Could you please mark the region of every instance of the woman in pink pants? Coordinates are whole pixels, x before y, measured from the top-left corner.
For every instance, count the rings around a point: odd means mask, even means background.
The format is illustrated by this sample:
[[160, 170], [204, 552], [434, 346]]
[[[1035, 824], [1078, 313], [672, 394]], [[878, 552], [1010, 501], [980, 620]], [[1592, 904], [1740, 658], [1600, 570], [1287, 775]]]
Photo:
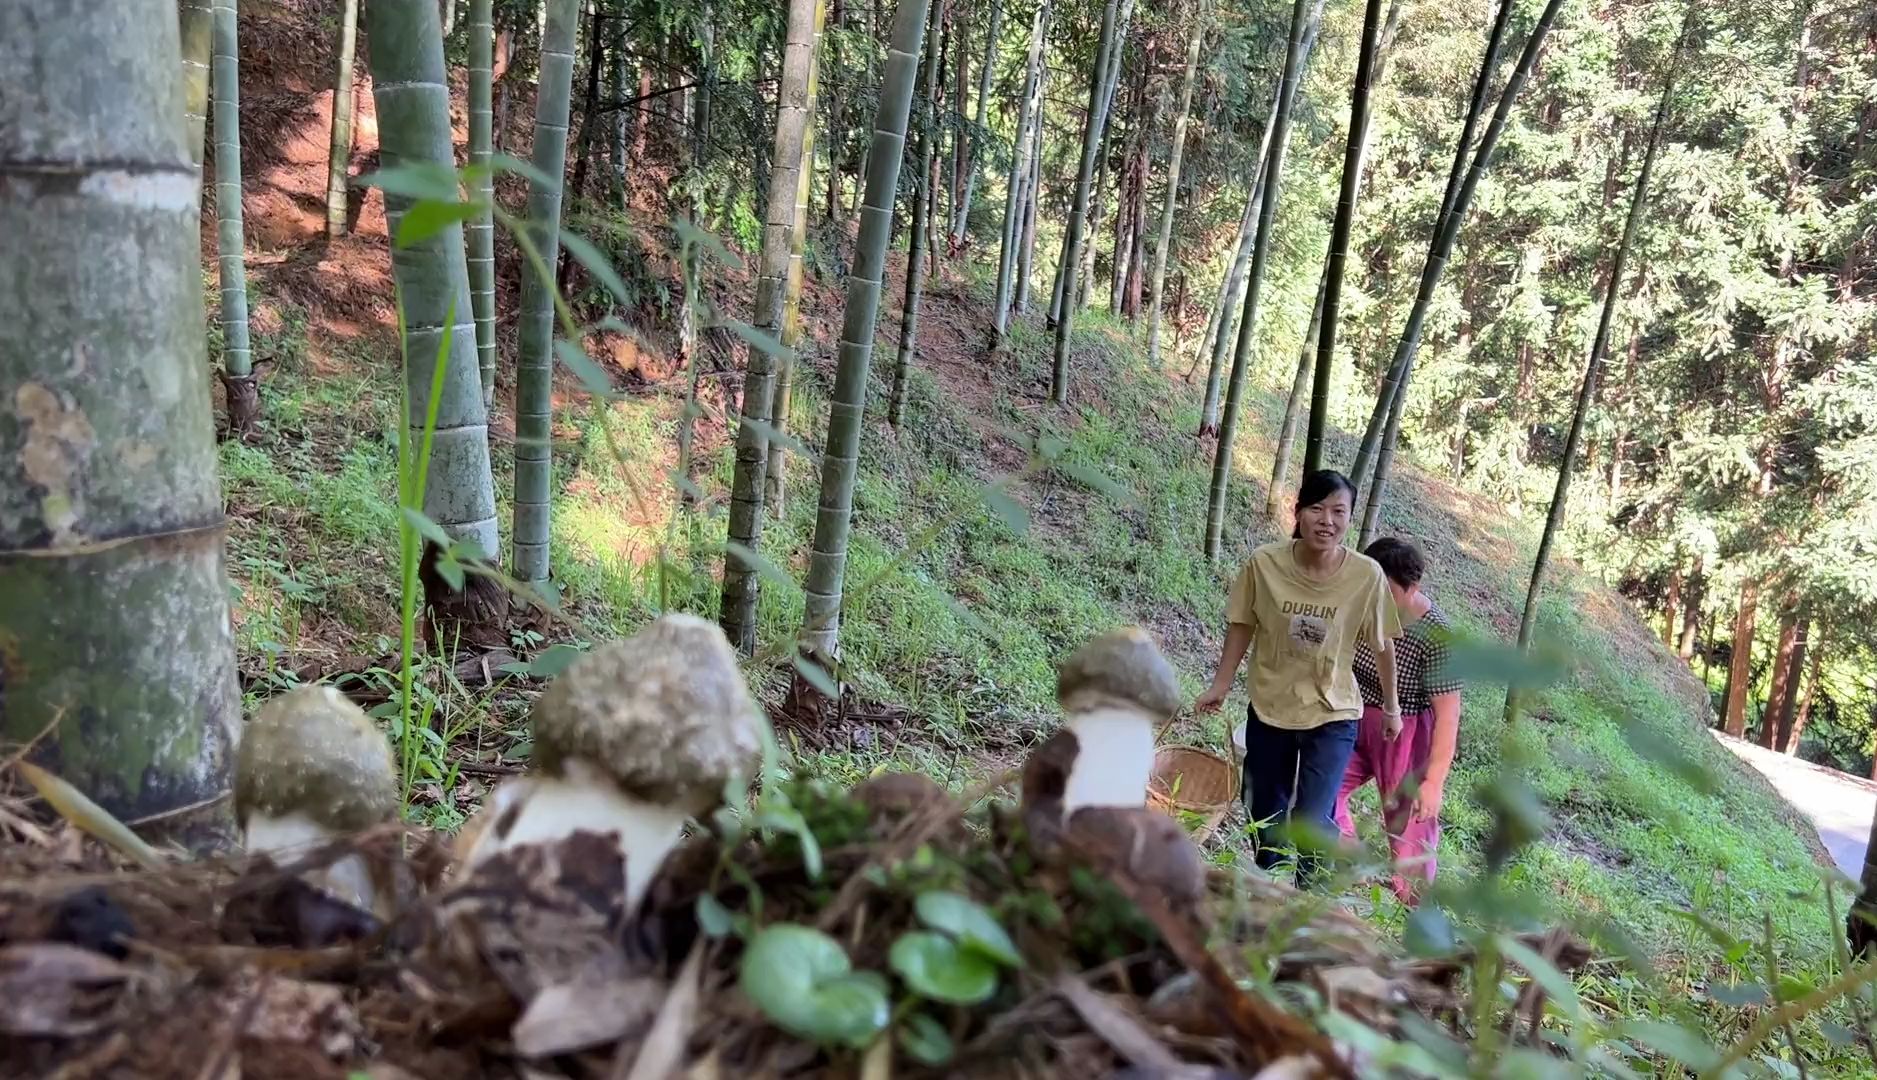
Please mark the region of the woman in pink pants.
[[1419, 883], [1435, 879], [1440, 809], [1457, 742], [1462, 684], [1448, 675], [1448, 652], [1445, 641], [1452, 628], [1446, 616], [1420, 588], [1425, 562], [1415, 546], [1394, 537], [1374, 541], [1364, 553], [1383, 567], [1404, 630], [1394, 649], [1401, 714], [1397, 729], [1383, 711], [1374, 655], [1359, 643], [1352, 666], [1366, 706], [1333, 812], [1343, 838], [1353, 840], [1356, 834], [1348, 804], [1351, 795], [1371, 778], [1377, 782], [1395, 870], [1390, 887], [1405, 904], [1417, 903]]

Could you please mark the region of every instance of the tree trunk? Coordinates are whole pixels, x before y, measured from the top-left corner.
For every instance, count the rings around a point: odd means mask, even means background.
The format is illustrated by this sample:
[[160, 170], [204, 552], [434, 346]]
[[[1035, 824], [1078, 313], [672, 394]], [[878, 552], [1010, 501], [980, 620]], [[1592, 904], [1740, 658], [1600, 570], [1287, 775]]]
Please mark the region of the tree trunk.
[[[1782, 716], [1790, 705], [1795, 672], [1794, 655], [1798, 648], [1801, 626], [1800, 617], [1802, 613], [1790, 597], [1782, 610], [1773, 661], [1767, 703], [1762, 715], [1758, 741], [1763, 748], [1772, 749], [1778, 747]], [[1797, 659], [1800, 665], [1803, 661], [1802, 653]]]
[[[486, 414], [481, 390], [462, 229], [453, 224], [420, 241], [392, 249], [391, 260], [405, 326], [403, 343], [408, 425], [415, 445], [422, 439], [440, 345], [447, 337], [446, 370], [441, 380], [423, 512], [455, 540], [471, 543], [485, 556], [495, 557], [500, 549], [489, 457]], [[436, 4], [430, 0], [372, 0], [365, 8], [371, 72], [383, 167], [388, 169], [417, 164], [454, 169], [448, 90]], [[394, 237], [413, 199], [385, 191], [389, 232]]]
[[[807, 137], [813, 123], [811, 82], [823, 8], [819, 0], [791, 0], [782, 59], [773, 153], [752, 325], [758, 332], [780, 340], [793, 263], [798, 204], [802, 197], [805, 161], [812, 152]], [[731, 543], [748, 552], [760, 552], [769, 454], [768, 427], [777, 398], [775, 386], [776, 354], [753, 345], [747, 348], [741, 419], [737, 434], [728, 537]], [[733, 549], [725, 557], [720, 622], [730, 642], [746, 655], [755, 651], [760, 580], [756, 564]]]
[[[938, 25], [937, 70], [932, 91], [925, 95], [930, 101], [935, 124], [940, 104], [940, 95], [946, 94], [957, 80], [949, 67], [955, 30], [961, 30], [958, 21], [950, 17], [953, 2], [941, 0], [943, 15]], [[923, 158], [922, 180], [914, 195], [922, 190], [928, 194], [928, 207], [937, 198], [942, 188], [941, 179], [944, 163], [941, 148], [942, 134], [934, 131], [929, 134], [933, 153]], [[939, 240], [932, 216], [919, 213], [916, 206], [911, 218], [912, 227], [923, 232], [923, 253], [927, 263], [926, 273], [937, 275]]]
[[453, 34], [457, 4], [457, 0], [440, 0], [439, 4], [441, 24], [441, 35], [445, 40]]
[[[1034, 13], [1022, 94], [1020, 100], [1000, 243], [993, 316], [993, 348], [1001, 344], [1006, 332], [1013, 291], [1013, 276], [1018, 263], [1017, 250], [1021, 243], [1024, 200], [1030, 197], [1028, 193], [1032, 143], [1030, 128], [1033, 118], [1040, 120], [1041, 65], [1051, 5], [1045, 0]], [[975, 177], [967, 181], [967, 217], [971, 185]]]
[[1098, 152], [1097, 170], [1091, 191], [1091, 202], [1087, 217], [1086, 227], [1075, 275], [1074, 300], [1071, 311], [1078, 316], [1088, 309], [1095, 269], [1098, 230], [1105, 213], [1105, 194], [1108, 180], [1110, 147], [1108, 137], [1113, 128], [1106, 125]]
[[1052, 303], [1052, 317], [1056, 320], [1051, 391], [1051, 402], [1066, 405], [1068, 345], [1074, 320], [1075, 272], [1081, 252], [1097, 158], [1104, 138], [1107, 101], [1105, 78], [1110, 52], [1117, 47], [1117, 0], [1105, 0], [1095, 60], [1090, 77], [1090, 93], [1077, 183], [1058, 263], [1057, 299]]
[[608, 80], [613, 100], [605, 121], [608, 135], [607, 158], [610, 169], [610, 200], [612, 205], [622, 208], [626, 206], [625, 165], [626, 133], [625, 129], [626, 103], [630, 95], [627, 84], [626, 52], [628, 27], [622, 24], [610, 36]]
[[1388, 476], [1380, 461], [1390, 459], [1403, 409], [1393, 399], [1405, 396], [1419, 344], [1422, 324], [1478, 185], [1489, 168], [1494, 150], [1519, 94], [1533, 69], [1550, 29], [1564, 0], [1548, 0], [1504, 89], [1467, 173], [1437, 224], [1436, 237], [1422, 275], [1420, 288], [1370, 425], [1377, 437], [1372, 441], [1367, 430], [1351, 478], [1361, 477], [1378, 446], [1381, 452], [1373, 482], [1369, 484], [1363, 519], [1363, 536], [1373, 535], [1385, 499]]
[[1752, 653], [1759, 581], [1750, 579], [1743, 584], [1734, 626], [1723, 714], [1725, 733], [1740, 739], [1745, 735], [1747, 699], [1751, 696]]
[[[1418, 347], [1421, 327], [1452, 246], [1446, 236], [1450, 220], [1463, 220], [1471, 193], [1461, 202], [1460, 193], [1466, 177], [1471, 175], [1465, 164], [1475, 130], [1486, 109], [1491, 82], [1514, 5], [1508, 0], [1500, 0], [1473, 88], [1440, 207], [1437, 212], [1428, 256], [1422, 273], [1420, 286], [1396, 353], [1388, 371], [1349, 476], [1359, 488], [1364, 483], [1369, 463], [1376, 456], [1392, 398], [1405, 380]], [[1522, 72], [1530, 72], [1525, 58], [1534, 59], [1559, 5], [1549, 2], [1526, 47], [1526, 56], [1512, 75], [1500, 100], [1500, 111], [1509, 111], [1523, 80]], [[1483, 141], [1478, 162], [1489, 161], [1490, 144]], [[1496, 141], [1496, 131], [1489, 126], [1487, 137]]]
[[1774, 699], [1775, 711], [1768, 725], [1776, 731], [1772, 747], [1784, 753], [1792, 753], [1794, 749], [1793, 739], [1811, 632], [1811, 606], [1802, 602], [1795, 617], [1795, 632], [1781, 696]]
[[1701, 607], [1705, 597], [1706, 583], [1703, 570], [1704, 554], [1696, 553], [1684, 594], [1679, 635], [1676, 647], [1677, 655], [1686, 662], [1694, 656]]
[[645, 102], [652, 101], [653, 87], [653, 64], [649, 58], [640, 62], [637, 95], [641, 104], [633, 111], [633, 159], [642, 163], [646, 158], [648, 133], [651, 125], [644, 114], [647, 108]]
[[184, 101], [189, 157], [199, 169], [204, 161], [212, 78], [211, 65], [214, 31], [213, 0], [179, 0], [178, 20], [181, 38], [181, 68], [183, 72]]
[[1247, 269], [1263, 191], [1264, 163], [1268, 154], [1270, 126], [1267, 122], [1265, 139], [1258, 159], [1257, 174], [1240, 221], [1232, 259], [1221, 282], [1206, 329], [1194, 358], [1194, 370], [1202, 357], [1209, 359], [1199, 436], [1216, 434], [1219, 402], [1227, 345], [1235, 325], [1235, 314], [1242, 300], [1245, 273]]
[[1384, 437], [1375, 470], [1375, 486], [1371, 488], [1370, 498], [1366, 504], [1358, 535], [1358, 548], [1366, 548], [1380, 527], [1379, 512], [1383, 501], [1379, 494], [1391, 475], [1398, 436], [1405, 410], [1406, 394], [1397, 393], [1393, 396], [1384, 428]]
[[[1808, 723], [1812, 704], [1820, 682], [1824, 647], [1823, 640], [1811, 640], [1805, 643], [1809, 660], [1809, 669], [1799, 696], [1796, 712], [1791, 715], [1790, 723], [1782, 735], [1782, 749], [1785, 753], [1796, 756], [1800, 748], [1803, 733]], [[1808, 631], [1808, 637], [1815, 637], [1823, 632], [1815, 622]]]
[[858, 453], [890, 224], [895, 205], [908, 120], [928, 10], [928, 0], [902, 0], [894, 16], [891, 45], [869, 152], [870, 164], [852, 273], [849, 278], [835, 383], [831, 397], [827, 440], [823, 457], [820, 501], [805, 584], [805, 608], [801, 644], [806, 652], [830, 670], [838, 654], [840, 614]]
[[[920, 182], [914, 194], [912, 224], [906, 270], [901, 327], [888, 404], [887, 421], [896, 431], [902, 427], [909, 393], [910, 370], [915, 352], [924, 279], [924, 246], [928, 242], [938, 196], [936, 181], [936, 108], [937, 78], [944, 59], [928, 48], [922, 67], [921, 120], [914, 157], [921, 165]], [[935, 7], [928, 29], [928, 42], [937, 31], [938, 11]]]
[[[517, 353], [513, 574], [520, 581], [538, 587], [548, 580], [551, 531], [552, 466], [552, 385], [555, 283], [534, 272], [524, 273]], [[579, 18], [579, 0], [546, 0], [548, 20], [540, 55], [532, 163], [542, 177], [531, 180], [527, 218], [530, 238], [547, 268], [556, 266], [565, 168], [575, 41]]]
[[[1039, 81], [1035, 118], [1032, 125], [1031, 174], [1026, 187], [1027, 192], [1023, 215], [1022, 242], [1019, 247], [1017, 272], [1014, 288], [1014, 309], [1020, 314], [1027, 312], [1032, 302], [1033, 282], [1032, 271], [1037, 230], [1036, 226], [1042, 191], [1042, 164], [1045, 134], [1044, 111], [1045, 105]], [[1046, 80], [1046, 69], [1041, 77]]]
[[[969, 56], [969, 28], [962, 5], [947, 5], [954, 8], [948, 20], [954, 66], [949, 76], [949, 89], [952, 100], [951, 117], [945, 128], [952, 132], [950, 152], [950, 179], [946, 189], [948, 202], [945, 214], [941, 216], [937, 210], [938, 188], [934, 187], [931, 195], [934, 222], [944, 222], [941, 231], [948, 238], [951, 233], [951, 224], [961, 203], [966, 161], [967, 132], [961, 127], [968, 108]], [[935, 258], [940, 248], [936, 232], [931, 244]], [[934, 132], [934, 156], [938, 157], [937, 143], [940, 135]], [[993, 14], [1001, 14], [1002, 4], [993, 4]]]
[[[831, 90], [828, 106], [829, 115], [827, 149], [829, 161], [826, 177], [824, 214], [827, 222], [840, 222], [842, 214], [840, 184], [841, 164], [839, 156], [846, 141], [845, 124], [845, 100], [840, 93], [840, 86], [833, 86]], [[834, 0], [827, 18], [842, 33], [849, 31], [849, 12], [841, 0]], [[836, 71], [846, 73], [848, 69], [841, 45], [842, 36], [838, 35], [829, 44]]]
[[[1266, 170], [1281, 97], [1282, 79], [1274, 88], [1271, 106], [1263, 129], [1255, 176], [1240, 223], [1233, 261], [1221, 285], [1216, 318], [1202, 342], [1201, 354], [1209, 355], [1209, 365], [1200, 436], [1217, 433], [1219, 396], [1229, 341], [1233, 341], [1234, 314], [1242, 303], [1247, 272], [1265, 187]], [[1304, 48], [1306, 60], [1312, 51], [1318, 26], [1313, 24], [1308, 30]]]
[[9, 0], [8, 64], [0, 67], [0, 192], [0, 378], [7, 418], [0, 430], [0, 745], [31, 747], [30, 760], [64, 779], [126, 824], [160, 818], [163, 836], [202, 850], [230, 840], [229, 781], [241, 721], [224, 561], [224, 528], [210, 394], [200, 376], [206, 364], [198, 231], [199, 166], [191, 160], [196, 136], [180, 119], [182, 59], [175, 0], [77, 4], [56, 0]]
[[[951, 243], [954, 248], [962, 247], [966, 241], [969, 214], [977, 179], [978, 144], [986, 125], [988, 105], [995, 67], [1004, 8], [1002, 2], [994, 4], [979, 74], [975, 115], [964, 159], [965, 177], [963, 191], [953, 220]], [[1016, 141], [1023, 141], [1022, 118], [1029, 110], [1021, 110]], [[1048, 4], [1046, 0], [1037, 13], [1041, 17], [1047, 10]], [[1025, 104], [1029, 92], [1026, 79]]]
[[1677, 638], [1678, 624], [1682, 614], [1684, 578], [1678, 551], [1671, 568], [1663, 610], [1663, 626], [1662, 633], [1664, 644], [1671, 648], [1675, 647]]
[[466, 32], [468, 39], [468, 125], [470, 166], [486, 170], [473, 183], [473, 196], [484, 205], [466, 222], [467, 258], [479, 369], [485, 409], [493, 403], [496, 386], [495, 273], [493, 238], [494, 183], [492, 173], [487, 173], [493, 153], [493, 124], [492, 101], [494, 37], [492, 0], [471, 0]]
[[[589, 15], [587, 37], [587, 75], [579, 140], [571, 183], [568, 188], [574, 198], [584, 197], [593, 150], [595, 129], [599, 126], [600, 116], [598, 109], [603, 50], [601, 46], [603, 18], [597, 0], [588, 0]], [[700, 142], [704, 117], [700, 115]], [[700, 111], [708, 107], [700, 104]]]
[[[814, 115], [818, 88], [818, 49], [809, 50], [809, 64], [798, 177], [791, 230], [787, 278], [785, 282], [780, 323], [780, 341], [785, 351], [778, 357], [770, 414], [771, 427], [780, 435], [789, 431], [795, 354], [802, 336], [801, 303], [805, 282], [805, 248], [808, 208], [814, 183], [815, 135]], [[765, 500], [773, 517], [780, 519], [784, 513], [786, 492], [785, 449], [780, 438], [769, 441], [764, 479]], [[825, 11], [816, 11], [816, 36], [820, 37]], [[829, 170], [835, 171], [834, 148], [830, 147]]]
[[[1559, 467], [1555, 490], [1539, 544], [1520, 621], [1517, 646], [1522, 654], [1529, 650], [1550, 553], [1565, 516], [1576, 455], [1595, 394], [1600, 365], [1606, 353], [1629, 253], [1648, 200], [1649, 185], [1669, 110], [1688, 19], [1673, 52], [1620, 240], [1612, 257], [1598, 327], [1586, 365]], [[1496, 131], [1530, 61], [1557, 4], [1550, 4], [1537, 27], [1483, 143], [1473, 171], [1453, 209], [1454, 223], [1464, 214], [1465, 200], [1489, 156]], [[1399, 412], [1388, 420], [1389, 437], [1383, 444], [1383, 459], [1378, 463], [1377, 476], [1364, 522], [1362, 543], [1367, 544], [1378, 505], [1375, 493], [1387, 477], [1387, 460], [1399, 422]], [[1515, 687], [1508, 687], [1505, 715], [1508, 724], [1516, 721], [1522, 696]], [[1406, 398], [1401, 394], [1391, 406], [1397, 410]]]
[[1206, 556], [1216, 559], [1221, 555], [1224, 521], [1234, 453], [1237, 423], [1250, 364], [1251, 342], [1255, 340], [1262, 287], [1281, 191], [1282, 170], [1289, 134], [1290, 112], [1306, 61], [1305, 41], [1311, 25], [1320, 25], [1323, 0], [1317, 0], [1313, 9], [1309, 0], [1295, 0], [1291, 17], [1288, 48], [1273, 122], [1270, 148], [1264, 168], [1263, 191], [1243, 310], [1238, 330], [1213, 467], [1204, 548]]
[[[1320, 277], [1305, 340], [1299, 351], [1283, 417], [1280, 422], [1278, 443], [1275, 451], [1272, 474], [1267, 488], [1266, 517], [1272, 521], [1278, 521], [1285, 502], [1284, 494], [1288, 487], [1288, 470], [1302, 416], [1304, 399], [1311, 382], [1312, 362], [1317, 353], [1317, 344], [1322, 325], [1323, 309], [1329, 275], [1326, 269]], [[1327, 387], [1327, 379], [1319, 379], [1318, 384]], [[1305, 472], [1311, 471], [1311, 463], [1306, 461]]]
[[243, 439], [254, 432], [260, 413], [260, 398], [253, 369], [249, 333], [244, 254], [239, 89], [238, 33], [235, 0], [214, 0], [213, 90], [218, 256], [220, 279], [220, 322], [222, 330], [222, 379], [227, 395], [228, 435]]
[[[1852, 958], [1859, 961], [1867, 959], [1873, 948], [1877, 948], [1877, 814], [1874, 814], [1860, 878], [1860, 890], [1847, 915], [1847, 937]], [[1877, 779], [1877, 760], [1873, 760], [1872, 779]]]
[[1169, 157], [1166, 191], [1161, 213], [1148, 299], [1149, 313], [1149, 364], [1155, 367], [1159, 366], [1163, 292], [1171, 246], [1186, 139], [1199, 57], [1211, 14], [1210, 0], [1199, 0], [1189, 41], [1180, 102]]
[[347, 182], [349, 161], [353, 140], [353, 122], [355, 95], [353, 71], [355, 52], [358, 0], [343, 0], [336, 72], [331, 113], [331, 130], [327, 193], [327, 225], [329, 237], [339, 237], [347, 231], [349, 223]]
[[[1382, 73], [1383, 30], [1380, 0], [1366, 0], [1362, 44], [1352, 95], [1350, 122], [1337, 208], [1324, 272], [1320, 312], [1312, 331], [1317, 347], [1303, 470], [1307, 474], [1323, 467], [1330, 383], [1333, 369], [1340, 299], [1351, 233], [1368, 146], [1372, 92]], [[1399, 13], [1398, 3], [1390, 9], [1386, 22], [1391, 29]], [[1295, 424], [1287, 415], [1287, 424]]]

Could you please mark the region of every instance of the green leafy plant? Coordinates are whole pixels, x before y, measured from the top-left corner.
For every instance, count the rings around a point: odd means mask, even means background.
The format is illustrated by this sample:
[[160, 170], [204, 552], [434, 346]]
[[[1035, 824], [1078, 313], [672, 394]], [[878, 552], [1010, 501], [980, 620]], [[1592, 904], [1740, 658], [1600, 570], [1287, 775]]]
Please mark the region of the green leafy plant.
[[794, 1035], [827, 1044], [857, 1048], [865, 1046], [886, 1029], [891, 1016], [885, 979], [877, 973], [852, 970], [851, 961], [840, 944], [825, 933], [798, 924], [784, 923], [764, 928], [749, 941], [739, 967], [739, 987], [775, 1024]]

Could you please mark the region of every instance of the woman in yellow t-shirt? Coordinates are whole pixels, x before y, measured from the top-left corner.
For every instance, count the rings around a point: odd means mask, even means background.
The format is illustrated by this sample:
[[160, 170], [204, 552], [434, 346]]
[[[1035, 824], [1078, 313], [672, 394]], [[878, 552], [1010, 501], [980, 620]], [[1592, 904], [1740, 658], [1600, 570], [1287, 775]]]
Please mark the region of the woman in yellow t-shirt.
[[[1194, 704], [1198, 713], [1216, 712], [1230, 691], [1248, 649], [1251, 653], [1243, 796], [1256, 830], [1258, 865], [1270, 870], [1280, 859], [1268, 831], [1289, 821], [1334, 838], [1334, 803], [1356, 738], [1363, 701], [1352, 670], [1358, 639], [1374, 648], [1389, 737], [1401, 731], [1392, 642], [1401, 630], [1385, 575], [1377, 562], [1344, 546], [1357, 492], [1346, 476], [1328, 469], [1304, 476], [1296, 502], [1293, 537], [1258, 547], [1237, 577], [1228, 598], [1226, 640], [1213, 682]], [[1314, 860], [1303, 860], [1299, 876], [1306, 879], [1316, 871]]]

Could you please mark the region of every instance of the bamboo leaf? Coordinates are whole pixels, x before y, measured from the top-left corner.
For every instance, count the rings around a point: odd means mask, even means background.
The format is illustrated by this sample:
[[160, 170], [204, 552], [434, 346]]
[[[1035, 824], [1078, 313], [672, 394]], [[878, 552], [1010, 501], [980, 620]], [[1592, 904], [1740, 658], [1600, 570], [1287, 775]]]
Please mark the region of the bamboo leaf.
[[1718, 1065], [1721, 1059], [1721, 1052], [1713, 1047], [1700, 1032], [1671, 1023], [1658, 1021], [1633, 1021], [1622, 1028], [1627, 1037], [1698, 1071], [1710, 1070]]
[[1084, 486], [1124, 505], [1135, 505], [1137, 501], [1133, 491], [1094, 467], [1074, 462], [1056, 461], [1054, 467], [1060, 472]]
[[404, 518], [423, 538], [431, 541], [447, 551], [452, 545], [452, 541], [448, 534], [436, 523], [429, 518], [419, 509], [413, 506], [405, 506], [400, 509]]
[[395, 241], [397, 248], [407, 248], [435, 236], [448, 228], [475, 217], [481, 211], [481, 205], [475, 202], [445, 201], [426, 199], [415, 204], [400, 215]]
[[750, 346], [778, 359], [792, 361], [797, 355], [795, 350], [783, 344], [776, 338], [748, 324], [732, 319], [722, 319], [712, 325], [716, 328], [727, 329]]
[[563, 230], [560, 236], [560, 244], [622, 305], [629, 303], [629, 290], [605, 253], [585, 238], [571, 231]]
[[71, 824], [149, 870], [163, 866], [164, 859], [155, 849], [116, 818], [66, 781], [24, 759], [14, 766], [40, 796]]
[[577, 343], [557, 338], [553, 344], [557, 358], [577, 377], [588, 392], [601, 399], [610, 399], [615, 396], [609, 375], [599, 364], [590, 358]]
[[1532, 978], [1572, 1020], [1582, 1020], [1583, 1009], [1573, 981], [1542, 955], [1510, 935], [1501, 935], [1499, 946], [1506, 956], [1525, 970]]
[[411, 161], [364, 175], [354, 180], [353, 185], [360, 188], [376, 188], [388, 195], [395, 195], [419, 201], [455, 202], [460, 199], [459, 180], [455, 171], [436, 162], [426, 161]]
[[548, 187], [554, 186], [554, 181], [528, 161], [504, 154], [493, 154], [490, 159], [490, 167], [498, 172], [514, 174], [523, 177], [532, 184]]
[[699, 247], [726, 266], [739, 269], [742, 265], [741, 260], [731, 253], [715, 235], [697, 226], [687, 218], [673, 218], [672, 226], [679, 238], [681, 245], [690, 245]]
[[986, 504], [1014, 533], [1021, 535], [1027, 532], [1030, 522], [1029, 511], [1001, 489], [994, 487], [988, 487], [983, 490], [982, 496]]
[[785, 589], [796, 590], [796, 585], [791, 576], [779, 566], [759, 552], [735, 541], [726, 541], [723, 547], [727, 556], [735, 558], [757, 574], [760, 578]]
[[798, 650], [790, 657], [795, 670], [818, 691], [828, 698], [838, 699], [840, 695], [839, 686], [823, 666], [812, 659], [804, 655]]
[[738, 417], [738, 423], [748, 425], [772, 444], [780, 446], [813, 464], [818, 465], [820, 460], [804, 443], [770, 423], [746, 417]]

